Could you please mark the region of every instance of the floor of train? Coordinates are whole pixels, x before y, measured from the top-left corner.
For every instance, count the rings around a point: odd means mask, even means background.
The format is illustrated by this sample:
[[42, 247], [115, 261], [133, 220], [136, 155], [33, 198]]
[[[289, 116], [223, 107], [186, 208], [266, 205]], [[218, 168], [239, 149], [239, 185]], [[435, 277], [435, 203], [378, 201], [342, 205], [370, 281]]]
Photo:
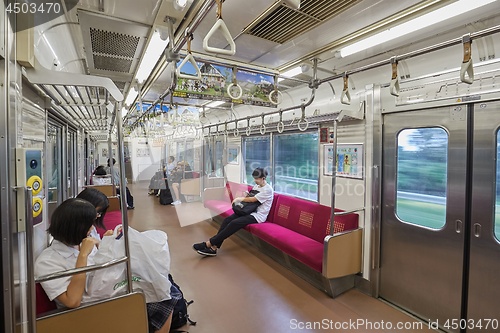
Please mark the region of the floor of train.
[[245, 333], [256, 332], [318, 332], [323, 331], [360, 332], [432, 332], [425, 323], [415, 329], [395, 329], [398, 324], [408, 328], [417, 320], [376, 299], [370, 297], [356, 290], [351, 290], [334, 299], [314, 287], [236, 236], [229, 238], [219, 251], [217, 257], [203, 257], [194, 252], [191, 247], [193, 243], [205, 240], [217, 232], [216, 227], [208, 221], [210, 215], [199, 202], [184, 203], [176, 206], [168, 205], [160, 205], [157, 196], [146, 194], [149, 182], [128, 185], [134, 197], [135, 210], [128, 210], [129, 224], [138, 230], [159, 229], [168, 233], [171, 258], [171, 270], [174, 277], [181, 287], [187, 299], [196, 301], [188, 308], [191, 319], [198, 321], [196, 326], [184, 327], [192, 333], [237, 332]]

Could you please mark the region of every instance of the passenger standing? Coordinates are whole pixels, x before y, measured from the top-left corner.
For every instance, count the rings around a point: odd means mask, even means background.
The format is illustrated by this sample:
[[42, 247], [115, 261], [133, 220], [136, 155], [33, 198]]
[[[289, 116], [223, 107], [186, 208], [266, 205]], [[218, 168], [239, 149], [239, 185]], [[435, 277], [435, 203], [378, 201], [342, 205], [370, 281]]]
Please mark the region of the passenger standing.
[[[113, 167], [111, 167], [110, 163], [110, 159], [107, 160], [107, 166], [108, 164], [107, 170], [108, 174], [112, 174], [113, 182], [114, 180], [114, 185], [117, 186], [117, 194], [120, 194], [120, 173], [118, 167], [115, 167], [116, 162], [115, 158], [113, 158], [112, 163], [113, 163]], [[129, 188], [126, 185], [126, 193], [127, 209], [134, 209], [134, 201], [133, 197], [130, 192]]]
[[257, 209], [257, 210], [249, 215], [240, 216], [235, 214], [233, 214], [224, 219], [217, 234], [209, 239], [208, 241], [194, 244], [193, 249], [199, 254], [207, 256], [216, 256], [218, 247], [220, 248], [224, 240], [239, 230], [250, 224], [265, 222], [271, 208], [274, 195], [272, 187], [266, 182], [267, 172], [262, 168], [256, 168], [252, 173], [256, 185], [251, 189], [260, 192], [252, 197], [239, 197], [234, 199], [232, 203], [239, 202], [261, 202]]

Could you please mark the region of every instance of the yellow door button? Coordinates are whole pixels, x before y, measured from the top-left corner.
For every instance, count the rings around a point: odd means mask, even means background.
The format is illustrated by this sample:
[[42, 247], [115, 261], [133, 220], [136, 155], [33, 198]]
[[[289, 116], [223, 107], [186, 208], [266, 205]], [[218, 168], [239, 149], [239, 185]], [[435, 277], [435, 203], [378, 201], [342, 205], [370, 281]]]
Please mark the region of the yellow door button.
[[32, 203], [33, 216], [34, 218], [38, 216], [42, 211], [43, 203], [42, 199], [38, 197], [34, 197]]
[[37, 195], [42, 189], [42, 180], [39, 176], [33, 175], [27, 180], [26, 184], [27, 186], [32, 188], [33, 194], [33, 195]]

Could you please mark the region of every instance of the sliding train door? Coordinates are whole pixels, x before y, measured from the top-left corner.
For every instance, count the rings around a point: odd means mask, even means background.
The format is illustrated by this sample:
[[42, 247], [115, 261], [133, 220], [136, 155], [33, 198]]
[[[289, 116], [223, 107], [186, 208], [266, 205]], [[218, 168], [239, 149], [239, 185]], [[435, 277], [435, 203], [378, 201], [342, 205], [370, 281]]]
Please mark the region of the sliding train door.
[[500, 274], [500, 101], [485, 103], [474, 104], [474, 121], [472, 163], [472, 182], [470, 237], [470, 257], [468, 283], [467, 317], [470, 323], [474, 323], [476, 330], [470, 331], [480, 331], [478, 325], [482, 324], [482, 331], [495, 331], [500, 330], [499, 320], [500, 296], [500, 289], [498, 285]]
[[486, 102], [474, 104], [384, 115], [384, 162], [381, 236], [380, 297], [432, 323], [433, 327], [452, 332], [494, 331], [499, 329], [500, 289], [496, 286], [500, 271], [500, 102]]
[[384, 116], [383, 139], [383, 183], [380, 272], [380, 297], [426, 320], [443, 322], [447, 319], [460, 318], [462, 297], [465, 238], [467, 174], [467, 114], [465, 106], [454, 108], [445, 108], [390, 114]]

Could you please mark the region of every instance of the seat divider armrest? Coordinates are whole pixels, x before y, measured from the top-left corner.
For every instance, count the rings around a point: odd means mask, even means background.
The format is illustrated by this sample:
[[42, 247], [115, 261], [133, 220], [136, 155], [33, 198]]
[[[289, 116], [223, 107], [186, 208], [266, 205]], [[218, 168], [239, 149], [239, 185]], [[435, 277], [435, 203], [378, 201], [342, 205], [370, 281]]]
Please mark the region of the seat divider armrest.
[[208, 188], [204, 189], [203, 194], [203, 201], [214, 200], [223, 200], [226, 189], [225, 187], [218, 187], [216, 188]]
[[193, 195], [197, 196], [200, 195], [200, 178], [192, 178], [188, 179], [182, 179], [180, 185], [180, 190], [181, 194], [186, 195]]
[[326, 236], [324, 240], [323, 266], [322, 273], [325, 278], [331, 279], [354, 274], [361, 272], [362, 252], [362, 241], [363, 231], [360, 227], [359, 229], [347, 231], [345, 232]]

